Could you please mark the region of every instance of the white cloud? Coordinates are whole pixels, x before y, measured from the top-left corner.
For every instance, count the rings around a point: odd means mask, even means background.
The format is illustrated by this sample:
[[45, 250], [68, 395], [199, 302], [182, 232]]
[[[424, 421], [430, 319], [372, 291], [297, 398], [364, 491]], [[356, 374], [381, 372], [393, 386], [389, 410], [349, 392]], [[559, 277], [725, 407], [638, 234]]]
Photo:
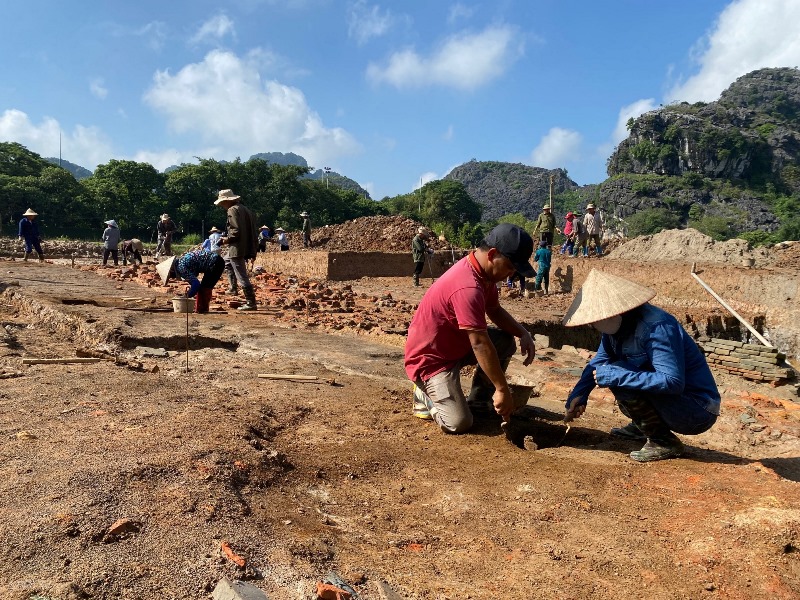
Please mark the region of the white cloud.
[[144, 39], [148, 47], [149, 47], [153, 50], [158, 51], [162, 49], [167, 37], [167, 27], [165, 23], [158, 21], [154, 21], [147, 24], [134, 32], [134, 34]]
[[90, 92], [97, 98], [102, 100], [105, 99], [108, 93], [108, 89], [104, 85], [104, 80], [101, 78], [94, 78], [90, 83]]
[[713, 101], [738, 77], [759, 68], [797, 66], [800, 62], [800, 38], [797, 34], [797, 28], [800, 21], [800, 3], [796, 0], [734, 0], [723, 10], [710, 33], [698, 42], [693, 51], [693, 56], [699, 67], [699, 72], [674, 86], [666, 95], [666, 101]]
[[380, 6], [376, 5], [369, 6], [365, 0], [358, 0], [351, 5], [348, 20], [348, 36], [356, 40], [359, 45], [363, 45], [372, 38], [379, 37], [387, 33], [393, 23], [394, 19], [391, 13], [388, 9], [381, 11]]
[[208, 43], [212, 44], [220, 42], [226, 35], [230, 35], [235, 38], [235, 30], [233, 21], [226, 14], [218, 14], [202, 24], [194, 35], [189, 39], [190, 43], [195, 45], [203, 43]]
[[455, 3], [450, 8], [448, 14], [447, 23], [452, 24], [460, 20], [466, 20], [472, 17], [475, 12], [475, 8], [467, 6], [461, 3]]
[[628, 137], [629, 133], [627, 127], [628, 120], [632, 118], [635, 119], [641, 115], [656, 108], [655, 100], [652, 97], [647, 99], [641, 99], [623, 107], [619, 111], [617, 123], [612, 134], [612, 144], [615, 146]]
[[358, 151], [359, 145], [345, 129], [326, 127], [317, 113], [309, 107], [302, 91], [273, 80], [263, 81], [255, 64], [226, 51], [214, 50], [201, 62], [187, 65], [174, 75], [166, 71], [156, 72], [152, 87], [144, 95], [144, 101], [167, 118], [170, 128], [177, 133], [197, 134], [205, 143], [217, 145], [222, 151], [218, 158], [239, 156], [246, 157], [254, 153], [277, 150], [301, 154], [312, 164], [319, 164]]
[[531, 153], [531, 164], [536, 167], [549, 168], [564, 167], [566, 163], [574, 162], [580, 158], [580, 151], [583, 140], [581, 134], [575, 131], [556, 127], [552, 127], [542, 139], [537, 147]]
[[0, 114], [0, 141], [17, 142], [44, 157], [57, 157], [59, 153], [59, 134], [61, 138], [61, 154], [64, 159], [92, 170], [98, 165], [107, 162], [112, 155], [110, 140], [97, 128], [77, 125], [72, 132], [63, 132], [58, 121], [46, 116], [38, 126], [31, 122], [27, 114], [15, 109], [9, 109]]
[[426, 184], [432, 181], [439, 179], [437, 173], [428, 171], [422, 174], [420, 177], [418, 182], [414, 184], [412, 190], [416, 190], [419, 189]]
[[442, 137], [445, 141], [450, 141], [453, 139], [454, 133], [454, 129], [453, 124], [449, 125]]
[[464, 90], [472, 90], [488, 83], [502, 75], [511, 64], [523, 54], [523, 43], [516, 29], [507, 25], [491, 26], [479, 33], [461, 33], [448, 37], [430, 57], [422, 56], [412, 49], [395, 52], [383, 66], [373, 63], [368, 64], [367, 77], [374, 82], [390, 84], [398, 88], [408, 88], [432, 85], [441, 85]]

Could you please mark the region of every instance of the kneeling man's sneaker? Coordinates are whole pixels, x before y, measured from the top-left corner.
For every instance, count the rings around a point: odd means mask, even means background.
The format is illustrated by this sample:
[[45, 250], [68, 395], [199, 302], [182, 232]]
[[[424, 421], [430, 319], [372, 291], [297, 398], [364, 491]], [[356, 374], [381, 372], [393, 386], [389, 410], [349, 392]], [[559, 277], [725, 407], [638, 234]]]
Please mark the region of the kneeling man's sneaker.
[[425, 420], [433, 420], [433, 414], [435, 414], [436, 410], [433, 406], [432, 400], [414, 383], [413, 390], [412, 414], [416, 417]]
[[678, 457], [682, 455], [684, 447], [681, 441], [676, 436], [672, 435], [669, 438], [656, 440], [649, 438], [641, 450], [631, 452], [629, 457], [638, 462], [648, 462]]

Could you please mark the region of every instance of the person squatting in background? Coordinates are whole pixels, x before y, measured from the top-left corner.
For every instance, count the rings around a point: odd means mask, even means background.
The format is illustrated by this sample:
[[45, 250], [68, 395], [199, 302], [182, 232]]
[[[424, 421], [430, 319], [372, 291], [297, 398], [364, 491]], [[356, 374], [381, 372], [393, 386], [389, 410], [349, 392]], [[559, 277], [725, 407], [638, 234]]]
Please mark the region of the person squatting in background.
[[136, 238], [131, 238], [133, 239], [123, 241], [121, 245], [122, 253], [123, 265], [127, 265], [129, 260], [134, 265], [143, 263], [142, 254], [144, 247], [142, 241]]

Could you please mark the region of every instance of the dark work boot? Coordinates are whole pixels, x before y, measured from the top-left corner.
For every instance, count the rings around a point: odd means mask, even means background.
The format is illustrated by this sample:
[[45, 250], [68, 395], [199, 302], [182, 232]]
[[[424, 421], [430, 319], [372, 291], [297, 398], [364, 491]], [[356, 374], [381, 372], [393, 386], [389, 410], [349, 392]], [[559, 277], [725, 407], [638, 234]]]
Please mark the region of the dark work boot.
[[[631, 394], [623, 396], [615, 394], [621, 411], [630, 417], [634, 426], [646, 437], [647, 441], [640, 451], [630, 452], [629, 457], [638, 462], [648, 462], [676, 457], [681, 455], [684, 449], [683, 444], [671, 431], [658, 414], [650, 401], [643, 397]], [[630, 425], [625, 428], [628, 433], [635, 433], [634, 429]]]
[[413, 284], [415, 287], [419, 287], [420, 285], [419, 280], [419, 276], [415, 274], [413, 275], [412, 276]]
[[238, 287], [238, 283], [235, 275], [232, 270], [226, 270], [229, 286], [225, 293], [232, 295], [237, 295], [239, 291]]
[[257, 306], [255, 294], [253, 286], [243, 286], [242, 290], [246, 300], [246, 304], [240, 307], [236, 310], [243, 311], [252, 311], [257, 310]]
[[23, 261], [27, 261], [31, 254], [32, 253], [26, 252], [24, 254]]

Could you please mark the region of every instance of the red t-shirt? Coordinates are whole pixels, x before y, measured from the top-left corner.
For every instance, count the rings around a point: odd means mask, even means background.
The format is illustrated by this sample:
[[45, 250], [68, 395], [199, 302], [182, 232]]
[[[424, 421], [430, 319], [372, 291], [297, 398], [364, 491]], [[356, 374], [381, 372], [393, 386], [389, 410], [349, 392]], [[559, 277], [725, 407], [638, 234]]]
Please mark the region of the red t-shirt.
[[487, 330], [486, 310], [499, 305], [498, 293], [494, 283], [485, 279], [483, 270], [471, 254], [455, 264], [440, 278], [426, 292], [410, 324], [405, 350], [405, 369], [410, 381], [425, 380], [454, 366], [472, 351], [468, 331]]

